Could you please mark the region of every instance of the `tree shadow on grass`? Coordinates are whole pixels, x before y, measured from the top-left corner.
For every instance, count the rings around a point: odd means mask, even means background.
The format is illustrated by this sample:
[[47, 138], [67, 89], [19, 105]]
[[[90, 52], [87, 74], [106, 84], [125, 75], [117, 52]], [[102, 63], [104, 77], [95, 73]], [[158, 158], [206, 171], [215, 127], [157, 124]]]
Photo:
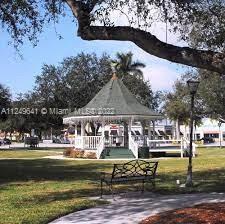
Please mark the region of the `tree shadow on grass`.
[[[77, 161], [69, 161], [46, 159], [35, 159], [31, 160], [14, 159], [10, 160], [0, 160], [0, 184], [6, 184], [11, 182], [20, 181], [68, 181], [78, 182], [81, 181], [89, 181], [98, 188], [100, 180], [100, 171], [105, 171], [112, 172], [113, 162]], [[156, 191], [160, 193], [183, 193], [208, 191], [225, 192], [225, 168], [221, 169], [213, 169], [202, 171], [194, 171], [193, 176], [195, 187], [187, 189], [182, 188], [176, 184], [176, 180], [180, 180], [181, 183], [185, 183], [186, 173], [181, 172], [159, 173], [156, 180]], [[83, 188], [82, 191], [82, 195], [85, 195], [85, 191]], [[95, 186], [92, 192], [96, 191]], [[87, 191], [92, 194], [90, 190]]]
[[104, 170], [113, 166], [111, 164], [101, 163], [70, 163], [64, 162], [66, 161], [47, 159], [41, 159], [27, 160], [14, 159], [10, 160], [0, 160], [0, 183], [7, 183], [15, 181], [26, 181], [30, 180], [37, 181], [51, 180], [62, 181], [91, 180], [95, 180], [100, 178], [100, 170]]
[[[157, 177], [157, 182], [156, 180], [157, 185], [156, 190], [159, 193], [165, 194], [174, 193], [184, 193], [205, 192], [225, 192], [225, 169], [224, 168], [220, 169], [213, 169], [202, 171], [194, 171], [193, 174], [193, 180], [194, 186], [190, 188], [183, 187], [186, 181], [186, 174], [182, 173], [183, 172], [164, 173], [160, 173]], [[179, 185], [175, 182], [179, 179], [180, 183]]]

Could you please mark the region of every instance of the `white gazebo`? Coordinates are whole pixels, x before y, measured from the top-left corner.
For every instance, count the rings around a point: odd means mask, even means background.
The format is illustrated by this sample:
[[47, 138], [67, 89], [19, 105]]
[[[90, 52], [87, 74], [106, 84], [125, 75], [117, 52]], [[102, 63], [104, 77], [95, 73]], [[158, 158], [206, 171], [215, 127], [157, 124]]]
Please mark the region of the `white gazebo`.
[[[122, 80], [118, 79], [115, 73], [114, 73], [111, 79], [98, 93], [86, 106], [69, 114], [63, 118], [63, 123], [69, 125], [75, 125], [75, 148], [95, 151], [97, 159], [99, 159], [106, 146], [105, 135], [104, 129], [107, 124], [118, 122], [128, 124], [128, 148], [133, 154], [135, 158], [138, 158], [138, 147], [141, 145], [137, 143], [132, 135], [131, 129], [133, 121], [139, 121], [148, 126], [148, 134], [150, 137], [151, 127], [154, 134], [154, 124], [155, 120], [162, 119], [162, 115], [152, 110], [138, 102], [136, 98], [128, 89], [123, 83]], [[90, 122], [101, 124], [101, 136], [91, 136], [86, 134], [85, 126]], [[80, 134], [78, 136], [77, 128], [79, 125], [81, 129]]]

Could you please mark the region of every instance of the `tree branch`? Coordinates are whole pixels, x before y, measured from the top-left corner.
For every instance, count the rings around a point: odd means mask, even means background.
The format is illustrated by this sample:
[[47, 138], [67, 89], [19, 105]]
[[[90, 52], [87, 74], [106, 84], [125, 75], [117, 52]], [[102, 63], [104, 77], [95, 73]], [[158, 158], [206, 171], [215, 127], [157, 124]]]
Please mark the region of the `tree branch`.
[[[224, 74], [225, 70], [225, 53], [216, 52], [208, 50], [199, 50], [187, 47], [181, 47], [165, 43], [161, 41], [155, 36], [148, 32], [138, 29], [126, 26], [107, 27], [103, 26], [90, 26], [90, 11], [88, 10], [89, 6], [83, 3], [71, 0], [66, 0], [78, 22], [79, 26], [78, 31], [78, 36], [85, 40], [109, 40], [130, 41], [134, 43], [139, 47], [148, 53], [157, 57], [173, 62], [194, 67], [205, 69], [213, 71]], [[99, 1], [93, 1], [97, 3]]]

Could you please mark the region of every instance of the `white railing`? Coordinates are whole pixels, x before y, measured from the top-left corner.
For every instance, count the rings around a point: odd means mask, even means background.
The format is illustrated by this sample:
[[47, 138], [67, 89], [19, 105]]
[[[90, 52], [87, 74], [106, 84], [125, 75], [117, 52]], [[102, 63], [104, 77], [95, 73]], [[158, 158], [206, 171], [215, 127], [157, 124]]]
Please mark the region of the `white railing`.
[[179, 152], [181, 154], [181, 158], [183, 158], [184, 150], [185, 148], [186, 150], [185, 144], [183, 139], [173, 140], [152, 140], [148, 139], [147, 141], [148, 147], [149, 145], [150, 152]]
[[98, 144], [99, 146], [100, 141], [102, 138], [102, 136], [83, 136], [83, 148], [86, 149], [97, 149]]
[[104, 137], [101, 137], [101, 138], [97, 147], [96, 155], [97, 159], [100, 159], [101, 155], [101, 154], [103, 151], [105, 147], [105, 144]]
[[[167, 152], [171, 151], [172, 152], [176, 152], [174, 151], [180, 152], [181, 156], [182, 159], [183, 157], [184, 151], [188, 151], [190, 142], [185, 138], [181, 138], [183, 139], [164, 140], [147, 140], [149, 148], [150, 148], [150, 152]], [[192, 144], [193, 148], [193, 157], [195, 157], [196, 153], [196, 149], [197, 145], [194, 143]], [[174, 145], [174, 149], [173, 147]]]
[[74, 144], [75, 148], [82, 149], [83, 149], [83, 136], [76, 136], [74, 142]]
[[129, 136], [129, 148], [132, 152], [134, 155], [137, 160], [138, 158], [138, 143], [134, 141], [135, 140], [131, 137], [133, 136]]

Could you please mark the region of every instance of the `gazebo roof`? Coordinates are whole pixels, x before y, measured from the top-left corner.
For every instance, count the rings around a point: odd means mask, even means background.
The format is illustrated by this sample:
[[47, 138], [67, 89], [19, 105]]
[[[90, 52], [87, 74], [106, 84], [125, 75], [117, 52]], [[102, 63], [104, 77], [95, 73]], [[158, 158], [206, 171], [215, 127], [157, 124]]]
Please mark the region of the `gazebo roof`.
[[70, 123], [70, 121], [85, 120], [102, 120], [103, 117], [110, 120], [115, 120], [131, 118], [136, 119], [146, 119], [150, 120], [161, 119], [162, 115], [152, 110], [138, 102], [136, 98], [128, 89], [121, 80], [117, 78], [115, 74], [114, 74], [110, 81], [105, 85], [87, 105], [79, 110], [71, 113], [64, 117], [64, 123]]

